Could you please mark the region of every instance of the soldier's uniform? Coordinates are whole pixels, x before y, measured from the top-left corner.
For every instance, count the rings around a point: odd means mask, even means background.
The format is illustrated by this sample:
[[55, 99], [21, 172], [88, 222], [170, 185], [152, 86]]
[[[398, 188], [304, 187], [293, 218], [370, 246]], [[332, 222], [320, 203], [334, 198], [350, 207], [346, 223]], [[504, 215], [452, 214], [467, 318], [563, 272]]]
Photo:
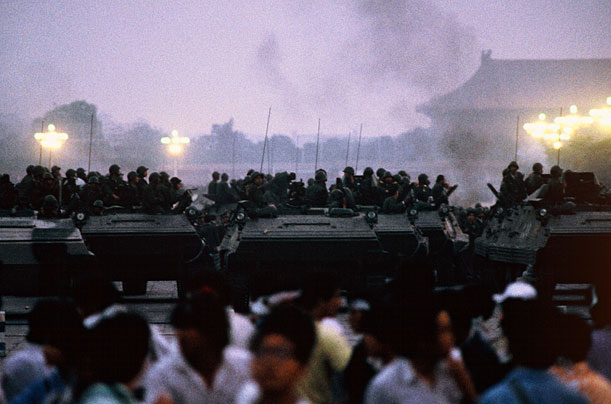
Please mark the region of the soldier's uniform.
[[418, 185], [414, 189], [414, 200], [422, 202], [428, 202], [431, 195], [432, 197], [432, 192], [429, 186], [430, 183], [426, 174], [420, 174], [418, 177]]
[[360, 184], [359, 191], [358, 195], [359, 203], [363, 205], [375, 205], [377, 202], [377, 189], [376, 182], [373, 176], [373, 169], [369, 167], [366, 167], [363, 173], [363, 179]]
[[543, 168], [540, 163], [535, 163], [533, 166], [533, 172], [526, 178], [525, 183], [527, 193], [530, 194], [540, 188], [544, 183], [544, 181], [541, 173]]
[[100, 182], [98, 176], [92, 176], [88, 179], [88, 183], [81, 192], [80, 197], [81, 202], [84, 204], [86, 209], [92, 209], [93, 205], [96, 200], [103, 200], [103, 193], [100, 187]]
[[385, 199], [382, 209], [382, 212], [387, 214], [402, 213], [405, 211], [406, 207], [405, 203], [397, 198], [397, 200], [394, 196], [390, 196]]
[[102, 185], [102, 189], [104, 196], [102, 200], [106, 206], [121, 205], [122, 203], [120, 196], [121, 192], [121, 188], [125, 186], [125, 182], [122, 180], [119, 165], [113, 164], [109, 169], [109, 174], [106, 176]]
[[307, 204], [314, 207], [325, 207], [327, 204], [328, 196], [328, 192], [326, 186], [326, 175], [324, 171], [318, 170], [315, 175], [315, 182], [310, 186], [306, 189], [305, 198]]
[[[509, 206], [514, 205], [522, 201], [527, 197], [526, 188], [524, 183], [523, 174], [517, 170], [519, 167], [516, 162], [512, 161], [503, 173], [503, 179], [500, 190], [501, 201], [504, 205]], [[516, 167], [515, 171], [510, 170], [512, 167]]]
[[207, 190], [207, 195], [210, 199], [215, 200], [216, 200], [217, 193], [217, 189], [218, 181], [220, 177], [219, 173], [215, 171], [212, 175], [213, 179], [208, 185]]
[[159, 174], [153, 172], [149, 177], [150, 183], [144, 188], [143, 199], [143, 206], [146, 213], [152, 214], [156, 214], [163, 213], [164, 199], [163, 194], [158, 191], [159, 181]]

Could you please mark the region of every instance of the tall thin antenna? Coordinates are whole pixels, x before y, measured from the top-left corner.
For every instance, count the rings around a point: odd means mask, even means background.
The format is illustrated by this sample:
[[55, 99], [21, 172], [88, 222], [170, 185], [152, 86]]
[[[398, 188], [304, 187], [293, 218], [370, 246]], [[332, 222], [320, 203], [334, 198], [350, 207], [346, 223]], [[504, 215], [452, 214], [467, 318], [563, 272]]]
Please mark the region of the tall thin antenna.
[[316, 144], [316, 148], [315, 167], [315, 173], [317, 170], [318, 156], [319, 148], [319, 144], [320, 126], [320, 119], [319, 117], [318, 123], [317, 140]]
[[517, 118], [516, 126], [515, 143], [515, 148], [514, 161], [518, 162], [516, 161], [518, 161], [517, 155], [518, 157], [518, 146], [519, 130], [519, 126], [520, 116], [518, 113]]
[[299, 148], [299, 135], [297, 135], [296, 140], [296, 145], [295, 143], [296, 148], [295, 157], [295, 174], [298, 175], [298, 165], [300, 149]]
[[232, 148], [232, 178], [235, 178], [235, 160], [236, 154], [235, 156], [236, 137], [236, 133], [237, 132], [233, 131]]
[[271, 114], [271, 106], [269, 109], [267, 122], [265, 135], [263, 151], [261, 160], [260, 171], [258, 172], [262, 173], [263, 171], [263, 166], [264, 162], [265, 152], [267, 146], [267, 142], [269, 125]]
[[358, 143], [357, 149], [357, 153], [355, 169], [355, 173], [357, 172], [358, 168], [359, 159], [360, 153], [361, 137], [362, 133], [363, 124], [361, 123], [360, 127]]
[[351, 131], [350, 130], [348, 138], [347, 147], [345, 163], [345, 167], [349, 166], [348, 165], [349, 154], [350, 146], [351, 135]]
[[91, 170], [90, 168], [91, 164], [92, 146], [93, 129], [94, 119], [94, 114], [91, 114], [90, 134], [89, 144], [89, 148], [88, 167], [88, 174]]
[[[40, 148], [39, 161], [39, 165], [43, 164], [42, 163], [42, 153], [43, 149], [42, 142], [40, 142]], [[41, 122], [41, 133], [44, 133], [44, 118]]]

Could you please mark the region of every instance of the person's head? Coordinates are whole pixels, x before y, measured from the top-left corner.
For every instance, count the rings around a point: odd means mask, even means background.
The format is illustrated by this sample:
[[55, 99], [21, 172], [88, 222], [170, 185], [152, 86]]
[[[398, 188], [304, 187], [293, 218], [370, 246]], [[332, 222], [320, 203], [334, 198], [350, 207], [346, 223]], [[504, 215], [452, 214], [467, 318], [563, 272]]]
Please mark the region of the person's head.
[[148, 175], [148, 168], [144, 166], [139, 166], [136, 171], [136, 172], [140, 178], [146, 178]]
[[559, 178], [562, 176], [563, 170], [557, 165], [553, 165], [555, 166], [551, 167], [550, 172], [552, 178]]
[[332, 317], [336, 315], [340, 307], [342, 302], [341, 298], [340, 279], [334, 272], [327, 272], [317, 271], [306, 276], [303, 283], [301, 302], [304, 308], [311, 313], [317, 321], [325, 317]]
[[133, 387], [134, 382], [138, 379], [142, 371], [149, 348], [150, 332], [148, 324], [144, 318], [137, 314], [126, 312], [118, 312], [110, 317], [101, 319], [88, 333], [87, 342], [87, 350], [88, 364], [94, 381], [110, 384], [119, 383]]
[[325, 182], [327, 179], [326, 173], [322, 170], [318, 170], [315, 174], [315, 181], [321, 183]]
[[88, 187], [93, 188], [95, 189], [99, 187], [100, 183], [99, 179], [97, 176], [93, 175], [91, 175], [88, 179], [87, 181]]
[[225, 276], [221, 272], [214, 270], [201, 270], [203, 271], [198, 271], [192, 275], [187, 283], [187, 288], [190, 294], [206, 293], [210, 293], [216, 296], [222, 305], [227, 306], [231, 305], [231, 287]]
[[171, 186], [172, 184], [173, 189], [178, 190], [182, 188], [183, 188], [182, 180], [180, 178], [176, 177], [172, 177], [170, 180]]
[[160, 179], [161, 183], [168, 185], [170, 177], [168, 173], [164, 171], [161, 171], [159, 174]]
[[127, 176], [128, 182], [131, 184], [137, 184], [140, 180], [140, 178], [136, 172], [132, 171], [130, 171]]
[[543, 166], [542, 164], [537, 162], [538, 163], [534, 163], [532, 168], [533, 172], [538, 174], [542, 174], [543, 170]]
[[212, 173], [212, 177], [214, 181], [218, 181], [220, 177], [220, 174], [217, 172], [215, 171]]
[[370, 311], [371, 307], [370, 303], [364, 299], [358, 298], [353, 300], [350, 304], [350, 310], [348, 319], [351, 329], [357, 333], [360, 333], [362, 330], [362, 324], [363, 318], [366, 313]]
[[373, 169], [370, 167], [366, 167], [363, 172], [363, 175], [369, 177], [373, 175]]
[[46, 195], [43, 199], [43, 201], [41, 209], [41, 213], [43, 216], [50, 217], [57, 215], [59, 206], [57, 199], [52, 195]]
[[203, 292], [194, 295], [179, 303], [172, 313], [171, 322], [175, 330], [181, 351], [185, 358], [194, 368], [199, 369], [212, 366], [218, 366], [222, 358], [222, 352], [229, 342], [229, 324], [225, 307], [215, 294]]
[[343, 172], [345, 177], [350, 179], [354, 177], [355, 173], [354, 169], [352, 167], [348, 166], [343, 170]]
[[77, 167], [76, 173], [77, 177], [78, 177], [86, 181], [87, 177], [87, 175], [84, 169], [84, 168], [79, 167], [78, 169]]
[[254, 355], [251, 365], [252, 376], [259, 385], [264, 395], [276, 395], [292, 391], [306, 371], [311, 354], [316, 341], [315, 327], [310, 316], [299, 308], [285, 303], [274, 307], [271, 312], [260, 321], [251, 342], [250, 348]]
[[34, 166], [35, 165], [28, 165], [26, 169], [26, 174], [28, 175], [32, 175], [33, 170]]
[[42, 179], [45, 173], [45, 170], [43, 166], [37, 165], [32, 170], [32, 175], [34, 180], [37, 181], [42, 181]]
[[376, 175], [380, 180], [383, 177], [386, 171], [384, 168], [378, 168], [376, 171]]
[[468, 208], [467, 213], [467, 218], [470, 223], [472, 223], [474, 222], [476, 217], [476, 213], [475, 209], [471, 208]]
[[116, 164], [114, 164], [109, 167], [109, 174], [112, 176], [121, 176], [121, 171], [120, 167]]
[[390, 184], [394, 181], [392, 173], [390, 171], [386, 171], [383, 176], [383, 180], [386, 184]]
[[76, 178], [76, 171], [73, 169], [68, 169], [66, 172], [66, 178], [70, 179], [72, 178]]
[[444, 175], [441, 175], [441, 174], [437, 176], [436, 180], [436, 184], [441, 184], [445, 183], [445, 179]]
[[54, 165], [51, 170], [51, 173], [56, 176], [61, 176], [61, 167]]
[[71, 300], [64, 298], [45, 298], [38, 300], [29, 316], [29, 330], [27, 340], [43, 346], [43, 353], [47, 363], [58, 368], [62, 372], [66, 372], [75, 364], [80, 348], [80, 343], [82, 335], [82, 323], [75, 304]]
[[254, 171], [256, 172], [251, 173], [250, 177], [252, 182], [253, 183], [258, 186], [262, 184], [264, 177], [265, 176], [261, 173]]
[[563, 314], [557, 313], [558, 320], [555, 325], [555, 332], [553, 332], [556, 348], [556, 353], [561, 357], [575, 363], [586, 361], [591, 344], [591, 328], [584, 319], [575, 314]]
[[518, 163], [514, 161], [513, 161], [509, 163], [508, 168], [509, 170], [512, 174], [516, 172], [519, 168]]
[[430, 183], [430, 181], [428, 179], [428, 175], [427, 175], [423, 173], [418, 176], [418, 183], [421, 185], [429, 185]]
[[222, 173], [221, 177], [221, 181], [226, 182], [229, 180], [229, 177], [227, 173]]
[[554, 313], [548, 305], [540, 299], [527, 299], [512, 297], [508, 297], [502, 303], [503, 316], [501, 324], [504, 333], [507, 338], [510, 351], [517, 365], [540, 369], [547, 369], [555, 360], [552, 336]]
[[159, 184], [160, 180], [160, 176], [158, 173], [154, 172], [149, 175], [149, 183], [152, 185]]

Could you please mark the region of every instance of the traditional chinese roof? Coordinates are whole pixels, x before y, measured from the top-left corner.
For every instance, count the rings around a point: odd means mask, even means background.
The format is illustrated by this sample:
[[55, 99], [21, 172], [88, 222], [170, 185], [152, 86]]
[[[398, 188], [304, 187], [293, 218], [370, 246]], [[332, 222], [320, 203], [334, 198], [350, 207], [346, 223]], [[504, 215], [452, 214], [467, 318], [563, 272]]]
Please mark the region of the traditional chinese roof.
[[565, 107], [574, 104], [582, 111], [605, 104], [607, 97], [611, 96], [611, 59], [574, 59], [552, 60], [512, 60], [492, 59], [490, 51], [482, 53], [481, 65], [474, 75], [460, 87], [446, 94], [434, 98], [418, 107], [418, 111], [428, 115], [451, 110], [478, 109], [539, 109]]

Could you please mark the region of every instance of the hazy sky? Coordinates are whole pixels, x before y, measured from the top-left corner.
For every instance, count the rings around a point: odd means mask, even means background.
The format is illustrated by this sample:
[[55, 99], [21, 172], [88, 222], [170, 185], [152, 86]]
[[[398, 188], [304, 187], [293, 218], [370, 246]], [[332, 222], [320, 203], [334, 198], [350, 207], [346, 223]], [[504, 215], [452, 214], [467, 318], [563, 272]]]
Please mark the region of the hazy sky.
[[57, 105], [80, 99], [96, 104], [102, 113], [110, 115], [116, 122], [127, 123], [142, 119], [166, 131], [176, 128], [187, 136], [209, 131], [212, 124], [235, 118], [235, 127], [255, 137], [264, 133], [268, 107], [272, 106], [271, 133], [315, 133], [318, 118], [322, 118], [322, 133], [346, 133], [364, 122], [364, 135], [395, 134], [429, 122], [415, 111], [414, 106], [459, 85], [478, 68], [481, 49], [493, 49], [492, 58], [611, 58], [611, 0], [518, 0], [298, 1], [212, 1], [64, 0], [52, 1], [0, 0], [0, 112], [34, 117]]

